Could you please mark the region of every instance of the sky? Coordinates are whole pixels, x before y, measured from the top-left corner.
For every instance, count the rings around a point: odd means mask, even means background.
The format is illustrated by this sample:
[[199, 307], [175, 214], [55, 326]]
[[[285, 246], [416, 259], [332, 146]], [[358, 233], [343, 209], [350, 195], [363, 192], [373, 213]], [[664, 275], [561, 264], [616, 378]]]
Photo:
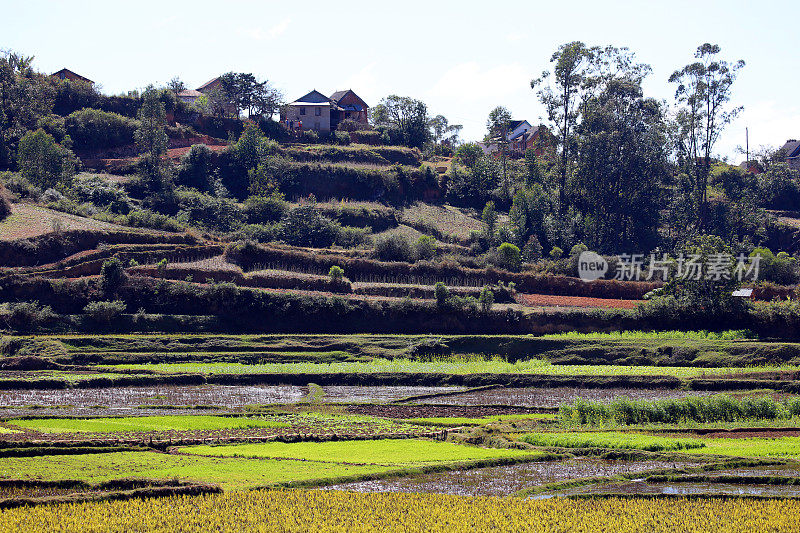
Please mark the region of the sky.
[[695, 49], [705, 41], [721, 45], [723, 58], [747, 62], [734, 86], [732, 104], [745, 107], [738, 119], [728, 127], [717, 145], [717, 155], [741, 162], [744, 158], [735, 148], [745, 145], [745, 128], [749, 128], [751, 150], [764, 146], [780, 147], [787, 139], [800, 137], [800, 4], [793, 0], [771, 0], [569, 1], [407, 1], [391, 3], [376, 1], [193, 1], [127, 2], [0, 0], [0, 48], [35, 56], [35, 67], [47, 73], [66, 67], [97, 82], [105, 94], [117, 94], [180, 77], [192, 89], [227, 71], [251, 72], [282, 90], [288, 102], [316, 89], [330, 96], [335, 90], [352, 88], [372, 107], [390, 93], [422, 99], [432, 115], [442, 114], [452, 123], [463, 124], [463, 140], [479, 140], [484, 136], [489, 111], [500, 104], [508, 108], [515, 119], [526, 119], [534, 125], [547, 120], [530, 81], [550, 66], [550, 58], [560, 44], [580, 39], [588, 45], [626, 46], [653, 69], [645, 84], [645, 94], [672, 104], [675, 87], [666, 81], [671, 73], [692, 61]]

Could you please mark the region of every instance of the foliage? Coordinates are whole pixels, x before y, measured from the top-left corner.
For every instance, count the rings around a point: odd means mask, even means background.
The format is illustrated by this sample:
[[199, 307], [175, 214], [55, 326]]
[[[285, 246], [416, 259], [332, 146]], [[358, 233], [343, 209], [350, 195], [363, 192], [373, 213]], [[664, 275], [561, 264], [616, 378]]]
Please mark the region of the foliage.
[[65, 130], [74, 144], [75, 149], [84, 151], [93, 150], [102, 150], [133, 144], [136, 130], [140, 126], [138, 121], [121, 115], [96, 109], [87, 108], [75, 111], [64, 119]]
[[80, 432], [103, 433], [157, 431], [194, 431], [224, 429], [267, 427], [265, 428], [286, 427], [287, 424], [274, 421], [255, 418], [206, 416], [200, 415], [178, 416], [115, 417], [111, 418], [71, 419], [45, 418], [13, 421], [14, 426], [33, 430], [45, 433], [69, 433]]
[[429, 119], [426, 105], [422, 101], [411, 98], [391, 95], [382, 100], [380, 104], [372, 108], [373, 120], [376, 126], [385, 126], [398, 129], [400, 144], [411, 147], [421, 148], [430, 140], [430, 132], [428, 127]]
[[492, 257], [492, 261], [499, 267], [510, 271], [515, 272], [520, 269], [522, 261], [520, 249], [517, 246], [507, 242], [503, 242], [496, 250]]
[[494, 302], [494, 294], [489, 286], [484, 286], [481, 291], [478, 301], [480, 305], [481, 309], [484, 313], [488, 313], [491, 309]]
[[228, 198], [209, 195], [196, 190], [180, 187], [175, 190], [175, 197], [179, 210], [176, 218], [184, 224], [199, 226], [214, 230], [225, 232], [233, 231], [242, 224], [242, 210], [234, 201]]
[[252, 196], [248, 197], [244, 204], [243, 212], [250, 224], [262, 224], [276, 222], [285, 216], [289, 208], [287, 202], [279, 195], [272, 195], [268, 196]]
[[401, 234], [397, 233], [387, 235], [377, 238], [374, 245], [375, 253], [379, 259], [386, 261], [401, 261], [410, 262], [414, 260], [414, 252], [407, 238]]
[[748, 397], [739, 399], [726, 395], [716, 395], [704, 397], [694, 396], [677, 399], [669, 399], [654, 401], [638, 401], [620, 397], [609, 404], [588, 401], [578, 398], [574, 403], [561, 405], [560, 414], [562, 421], [586, 425], [602, 425], [606, 424], [629, 425], [654, 424], [680, 424], [688, 422], [737, 422], [751, 420], [774, 420], [780, 418], [787, 418], [800, 413], [800, 403], [794, 401], [790, 403], [777, 402], [768, 396], [757, 398]]
[[328, 273], [328, 277], [333, 284], [338, 284], [342, 282], [344, 277], [344, 270], [340, 267], [335, 265], [330, 268]]
[[663, 437], [615, 432], [589, 433], [533, 433], [523, 435], [519, 440], [538, 446], [576, 448], [602, 448], [639, 449], [649, 451], [666, 451], [689, 450], [705, 447], [703, 440], [678, 439]]
[[71, 178], [75, 171], [75, 158], [71, 152], [57, 144], [52, 136], [39, 129], [35, 131], [30, 131], [23, 136], [19, 142], [18, 153], [18, 162], [22, 175], [36, 185], [43, 189], [56, 186], [63, 183]]
[[217, 176], [215, 174], [214, 155], [211, 149], [207, 146], [203, 144], [191, 145], [190, 151], [182, 158], [177, 174], [177, 184], [195, 188], [201, 191], [214, 191], [217, 180]]
[[[480, 498], [442, 494], [373, 493], [321, 490], [259, 490], [255, 491], [226, 491], [220, 494], [189, 497], [185, 496], [57, 505], [28, 506], [6, 510], [0, 517], [0, 527], [7, 531], [24, 530], [36, 533], [51, 531], [54, 523], [67, 530], [86, 529], [87, 525], [96, 529], [123, 530], [134, 524], [144, 530], [182, 530], [247, 531], [284, 529], [324, 533], [366, 530], [422, 532], [441, 532], [459, 530], [489, 531], [493, 530], [516, 531], [531, 529], [531, 523], [541, 532], [580, 530], [589, 533], [607, 531], [612, 521], [614, 530], [623, 533], [638, 531], [661, 533], [677, 531], [727, 531], [735, 533], [763, 530], [785, 533], [800, 529], [799, 504], [794, 499], [704, 498], [642, 498], [620, 497], [598, 498]], [[336, 470], [336, 474], [353, 476], [353, 472]]]
[[759, 279], [773, 282], [778, 284], [787, 285], [792, 285], [798, 283], [798, 270], [797, 259], [784, 252], [779, 252], [776, 256], [768, 248], [762, 247], [757, 247], [750, 254], [750, 259], [759, 256]]
[[414, 249], [414, 255], [416, 260], [428, 260], [432, 259], [436, 256], [438, 247], [435, 239], [428, 235], [421, 235], [415, 244]]
[[85, 306], [83, 310], [85, 314], [97, 323], [106, 325], [110, 324], [123, 313], [127, 308], [126, 302], [119, 300], [113, 301], [99, 301], [91, 302]]
[[100, 285], [102, 290], [108, 294], [114, 294], [127, 280], [127, 275], [121, 261], [116, 256], [103, 262], [100, 274]]
[[56, 318], [50, 306], [41, 306], [38, 301], [12, 303], [9, 306], [9, 312], [6, 318], [6, 323], [10, 329], [21, 331], [34, 331], [49, 324]]
[[336, 241], [340, 227], [336, 223], [322, 215], [319, 209], [312, 205], [304, 205], [291, 210], [282, 218], [279, 227], [279, 234], [281, 239], [288, 244], [295, 246], [324, 247], [331, 245]]
[[563, 251], [560, 247], [556, 246], [554, 246], [549, 253], [549, 255], [551, 259], [556, 260], [560, 259], [563, 255]]
[[165, 104], [161, 101], [159, 92], [151, 86], [144, 92], [141, 106], [137, 115], [139, 124], [134, 134], [134, 138], [138, 147], [145, 155], [152, 165], [156, 165], [162, 155], [166, 153], [168, 142], [168, 137], [166, 133], [166, 117]]

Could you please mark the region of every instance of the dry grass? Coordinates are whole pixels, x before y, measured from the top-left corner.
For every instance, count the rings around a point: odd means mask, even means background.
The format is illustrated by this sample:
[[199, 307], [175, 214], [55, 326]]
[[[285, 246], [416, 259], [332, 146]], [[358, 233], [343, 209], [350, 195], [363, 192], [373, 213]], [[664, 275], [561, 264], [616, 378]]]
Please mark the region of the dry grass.
[[35, 205], [23, 203], [12, 204], [12, 214], [0, 223], [0, 241], [11, 241], [19, 239], [35, 237], [56, 231], [77, 230], [107, 230], [138, 231], [133, 228], [129, 228], [109, 223], [55, 211]]
[[480, 232], [483, 224], [477, 216], [472, 215], [469, 211], [450, 206], [438, 206], [422, 203], [418, 203], [402, 211], [401, 221], [408, 225], [420, 228], [431, 227], [441, 234], [453, 236], [456, 240], [465, 241], [469, 239], [472, 232]]

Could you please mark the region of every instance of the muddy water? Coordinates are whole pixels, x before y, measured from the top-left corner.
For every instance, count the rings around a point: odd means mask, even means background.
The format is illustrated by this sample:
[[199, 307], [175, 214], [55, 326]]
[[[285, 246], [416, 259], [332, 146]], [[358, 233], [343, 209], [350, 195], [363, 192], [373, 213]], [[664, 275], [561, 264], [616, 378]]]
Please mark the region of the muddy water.
[[421, 403], [457, 405], [509, 405], [525, 407], [540, 407], [557, 408], [563, 403], [571, 403], [578, 397], [588, 400], [604, 402], [610, 402], [617, 398], [622, 397], [639, 400], [671, 399], [680, 398], [691, 395], [707, 395], [713, 393], [705, 391], [688, 391], [664, 389], [643, 389], [621, 388], [593, 389], [569, 388], [565, 387], [555, 388], [512, 388], [511, 387], [471, 392], [438, 398], [424, 399]]
[[[26, 414], [54, 416], [54, 411], [87, 416], [99, 414], [151, 414], [161, 406], [215, 406], [228, 409], [240, 408], [247, 405], [287, 404], [301, 402], [308, 394], [308, 388], [299, 386], [264, 386], [192, 385], [186, 386], [162, 386], [43, 390], [0, 390], [0, 416], [20, 416]], [[434, 393], [464, 389], [448, 387], [380, 387], [331, 386], [322, 388], [325, 393], [321, 400], [325, 402], [369, 402], [382, 403], [414, 395]], [[149, 410], [136, 409], [141, 405], [153, 406]], [[171, 414], [181, 414], [183, 410], [173, 410]], [[56, 409], [31, 408], [37, 406]]]
[[707, 482], [697, 483], [676, 482], [668, 483], [649, 483], [642, 481], [631, 481], [633, 482], [603, 484], [580, 487], [539, 496], [539, 497], [566, 496], [584, 494], [624, 494], [675, 495], [695, 495], [699, 494], [708, 495], [761, 496], [800, 497], [800, 487], [794, 486], [732, 484]]
[[580, 458], [559, 462], [533, 462], [504, 466], [452, 471], [415, 476], [406, 478], [356, 482], [333, 485], [325, 488], [329, 490], [343, 490], [361, 492], [439, 493], [475, 496], [507, 496], [527, 488], [569, 479], [602, 476], [609, 476], [623, 473], [657, 469], [680, 468], [697, 465], [691, 463], [644, 461], [607, 461], [590, 458]]

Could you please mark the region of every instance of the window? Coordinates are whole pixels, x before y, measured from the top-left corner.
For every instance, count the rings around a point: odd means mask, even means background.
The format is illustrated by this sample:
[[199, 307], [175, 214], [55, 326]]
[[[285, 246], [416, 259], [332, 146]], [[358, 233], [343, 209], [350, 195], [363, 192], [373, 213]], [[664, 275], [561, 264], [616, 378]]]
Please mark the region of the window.
[[319, 107], [315, 108], [315, 116], [321, 116], [321, 109], [322, 108]]
[[301, 107], [300, 110], [300, 115], [306, 115], [306, 109], [305, 107]]

